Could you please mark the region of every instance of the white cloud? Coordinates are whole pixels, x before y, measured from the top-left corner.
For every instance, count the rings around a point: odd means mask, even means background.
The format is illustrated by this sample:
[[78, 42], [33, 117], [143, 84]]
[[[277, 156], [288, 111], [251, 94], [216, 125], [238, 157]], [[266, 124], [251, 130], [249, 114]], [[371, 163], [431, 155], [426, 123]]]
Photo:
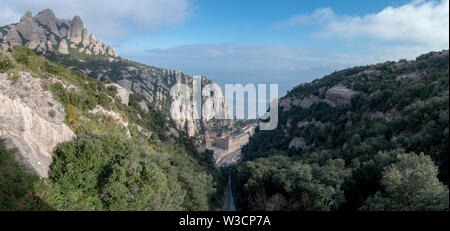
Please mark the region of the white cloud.
[[[47, 8], [52, 9], [57, 17], [71, 19], [76, 15], [81, 16], [85, 26], [92, 32], [94, 32], [102, 37], [119, 36], [132, 32], [138, 31], [143, 32], [154, 29], [159, 26], [164, 26], [181, 24], [192, 14], [193, 6], [192, 0], [135, 0], [131, 1], [117, 0], [78, 0], [72, 1], [50, 0], [0, 0], [0, 4], [2, 8], [0, 11], [0, 25], [12, 23], [18, 21], [17, 15], [22, 15], [29, 10], [35, 15], [40, 11]], [[5, 16], [3, 12], [9, 12]]]
[[280, 22], [274, 25], [273, 28], [283, 28], [304, 25], [323, 24], [331, 21], [336, 20], [336, 16], [332, 9], [328, 7], [329, 8], [324, 8], [316, 9], [313, 13], [309, 14], [299, 14], [295, 15], [286, 21]]
[[304, 25], [308, 23], [318, 24], [321, 29], [314, 34], [315, 37], [322, 38], [338, 38], [348, 40], [363, 38], [373, 39], [381, 41], [412, 43], [426, 47], [429, 50], [448, 48], [449, 38], [449, 0], [433, 1], [416, 1], [397, 7], [387, 7], [377, 13], [356, 17], [341, 15], [337, 15], [329, 8], [319, 9], [310, 14], [301, 14], [294, 16], [286, 21], [275, 25], [293, 26]]
[[[9, 8], [3, 8], [3, 6], [0, 10], [0, 26], [17, 22], [20, 19], [21, 15], [15, 12]], [[0, 3], [2, 3], [1, 0]]]

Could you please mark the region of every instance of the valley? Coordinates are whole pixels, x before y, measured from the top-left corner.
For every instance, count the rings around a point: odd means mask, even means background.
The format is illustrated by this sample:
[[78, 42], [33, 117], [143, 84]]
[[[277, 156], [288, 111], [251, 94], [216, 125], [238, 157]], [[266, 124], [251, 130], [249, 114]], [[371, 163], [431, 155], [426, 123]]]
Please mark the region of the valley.
[[[300, 82], [278, 101], [278, 126], [272, 130], [260, 130], [259, 123], [269, 119], [242, 121], [235, 119], [209, 119], [216, 106], [203, 103], [217, 101], [222, 115], [230, 114], [223, 95], [212, 91], [199, 95], [204, 115], [199, 120], [191, 109], [187, 113], [176, 111], [177, 119], [173, 117], [172, 104], [179, 95], [171, 94], [172, 86], [178, 84], [193, 85], [196, 77], [179, 71], [146, 65], [121, 57], [112, 46], [106, 44], [85, 28], [80, 15], [69, 19], [57, 18], [52, 10], [46, 8], [35, 15], [28, 11], [17, 22], [0, 27], [0, 210], [119, 211], [298, 211], [402, 211], [449, 210], [448, 168], [449, 136], [449, 49], [428, 52], [410, 60], [404, 59], [342, 69], [309, 82]], [[203, 76], [199, 78], [201, 86], [220, 87], [213, 81]], [[188, 109], [198, 106], [191, 98], [195, 91], [189, 88]]]

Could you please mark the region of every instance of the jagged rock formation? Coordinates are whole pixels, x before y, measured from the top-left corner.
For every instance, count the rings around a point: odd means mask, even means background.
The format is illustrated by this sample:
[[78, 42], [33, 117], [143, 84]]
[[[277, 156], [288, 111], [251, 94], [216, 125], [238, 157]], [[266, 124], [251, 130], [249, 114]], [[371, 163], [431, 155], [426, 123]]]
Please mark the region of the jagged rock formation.
[[41, 79], [32, 77], [30, 73], [20, 72], [18, 81], [13, 84], [7, 74], [0, 74], [0, 137], [7, 138], [7, 143], [11, 146], [18, 149], [18, 153], [17, 157], [18, 161], [28, 167], [40, 177], [47, 177], [49, 168], [52, 161], [52, 154], [53, 150], [59, 143], [73, 139], [75, 135], [65, 123], [64, 125], [65, 113], [63, 106], [55, 100], [50, 92], [43, 89]]
[[106, 55], [114, 57], [118, 56], [114, 48], [107, 46], [100, 40], [96, 40], [93, 34], [89, 35], [87, 29], [83, 27], [83, 22], [79, 16], [75, 16], [72, 20], [55, 18], [55, 15], [51, 9], [45, 9], [33, 17], [31, 12], [27, 11], [21, 19], [19, 23], [6, 26], [0, 28], [0, 40], [1, 48], [5, 50], [12, 46], [23, 45], [40, 53], [44, 54], [48, 52], [53, 52], [55, 47], [59, 47], [55, 50], [62, 54], [69, 54], [69, 47], [80, 53], [91, 55]]
[[[141, 64], [122, 59], [116, 60], [105, 60], [99, 61], [92, 65], [74, 58], [75, 59], [66, 60], [61, 63], [67, 66], [71, 66], [73, 69], [84, 73], [95, 79], [102, 81], [111, 80], [133, 93], [144, 97], [146, 99], [140, 103], [144, 111], [148, 111], [150, 106], [155, 110], [160, 110], [169, 116], [171, 103], [173, 102], [170, 92], [171, 87], [178, 83], [185, 84], [191, 88], [190, 94], [192, 97], [193, 77], [185, 74], [179, 71], [169, 70]], [[228, 130], [232, 127], [233, 120], [199, 119], [194, 119], [192, 112], [176, 122], [178, 129], [186, 131], [191, 136], [199, 134], [203, 131], [209, 131], [214, 130], [217, 132]], [[223, 95], [219, 92], [212, 96], [202, 96], [202, 105], [210, 99], [215, 98], [222, 102], [224, 101]], [[202, 77], [202, 86], [214, 83], [203, 77]], [[205, 105], [205, 111], [212, 111], [212, 105]], [[224, 104], [223, 106], [222, 113], [229, 113]], [[194, 108], [194, 102], [191, 101], [191, 108]], [[94, 40], [96, 38], [90, 37]]]
[[[33, 18], [30, 11], [23, 16], [19, 24], [0, 27], [2, 49], [17, 45], [25, 45], [43, 54], [54, 51], [60, 54], [69, 54], [73, 52], [82, 53], [88, 55], [105, 55], [109, 58], [98, 62], [93, 65], [76, 57], [64, 56], [70, 58], [64, 60], [60, 59], [54, 60], [99, 80], [112, 80], [120, 85], [122, 89], [118, 89], [119, 97], [125, 105], [126, 98], [131, 92], [145, 97], [143, 110], [147, 110], [150, 105], [155, 108], [169, 113], [172, 100], [170, 96], [170, 88], [177, 83], [184, 83], [192, 87], [192, 76], [186, 75], [178, 71], [173, 71], [144, 65], [120, 59], [115, 59], [118, 55], [114, 48], [106, 44], [101, 40], [96, 38], [94, 34], [88, 34], [88, 30], [83, 27], [83, 23], [80, 17], [76, 16], [71, 20], [55, 18], [54, 12], [48, 9], [40, 12]], [[178, 129], [186, 131], [191, 136], [198, 134], [203, 130], [231, 128], [232, 120], [221, 120], [209, 119], [195, 120], [192, 113], [177, 121]], [[225, 101], [220, 93], [215, 95], [202, 97], [202, 104], [212, 97]], [[213, 82], [202, 77], [202, 86]], [[205, 111], [212, 111], [212, 105], [205, 105]], [[224, 105], [222, 112], [227, 112]], [[50, 54], [47, 58], [53, 58]], [[192, 103], [191, 108], [195, 108]]]
[[[193, 96], [192, 88], [193, 78], [178, 71], [173, 71], [148, 67], [141, 67], [137, 68], [133, 66], [129, 66], [123, 69], [117, 79], [115, 79], [118, 83], [129, 90], [145, 97], [148, 103], [152, 104], [157, 108], [169, 112], [170, 110], [170, 105], [173, 100], [170, 96], [170, 90], [173, 85], [177, 83], [187, 84], [191, 89], [190, 95]], [[220, 91], [216, 94], [202, 97], [203, 113], [202, 119], [195, 119], [193, 112], [182, 116], [179, 120], [176, 121], [178, 129], [185, 130], [190, 137], [200, 133], [201, 129], [209, 130], [214, 128], [231, 126], [233, 120], [221, 120], [209, 119], [213, 116], [207, 114], [213, 112], [212, 105], [204, 103], [216, 99], [220, 102], [224, 102], [224, 98]], [[202, 86], [213, 83], [213, 82], [203, 77], [202, 78]], [[229, 113], [224, 103], [223, 105], [222, 111], [224, 119], [226, 113]], [[191, 102], [191, 109], [195, 108], [194, 102]], [[100, 78], [104, 77], [102, 73], [99, 77]]]
[[344, 105], [349, 104], [352, 95], [356, 94], [356, 92], [340, 84], [338, 84], [328, 89], [325, 94], [325, 99], [321, 99], [317, 96], [313, 95], [304, 96], [303, 98], [299, 98], [294, 96], [289, 96], [285, 97], [280, 100], [279, 105], [283, 108], [283, 112], [289, 110], [293, 106], [305, 108], [308, 108], [315, 103], [324, 102], [331, 106], [331, 107], [335, 107]]

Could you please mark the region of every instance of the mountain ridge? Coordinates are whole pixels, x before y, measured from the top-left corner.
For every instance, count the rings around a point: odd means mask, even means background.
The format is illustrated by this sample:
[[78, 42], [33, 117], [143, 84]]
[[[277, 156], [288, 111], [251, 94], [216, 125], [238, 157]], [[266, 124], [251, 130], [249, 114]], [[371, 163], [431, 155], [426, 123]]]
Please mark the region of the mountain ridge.
[[62, 54], [69, 54], [72, 48], [74, 52], [83, 53], [89, 55], [104, 55], [112, 57], [117, 57], [118, 55], [113, 47], [105, 45], [102, 40], [97, 40], [93, 33], [89, 34], [87, 29], [83, 27], [83, 22], [79, 16], [75, 16], [72, 20], [68, 19], [63, 19], [57, 18], [51, 9], [44, 9], [35, 16], [28, 10], [21, 18], [20, 22], [6, 26], [0, 27], [0, 41], [2, 49], [6, 50], [10, 47], [18, 45], [22, 45], [34, 50], [41, 55], [50, 52], [57, 51]]
[[[170, 88], [177, 83], [182, 83], [192, 87], [193, 76], [184, 74], [180, 71], [154, 67], [121, 58], [111, 46], [106, 46], [101, 39], [97, 41], [94, 34], [88, 35], [88, 30], [83, 27], [83, 22], [79, 16], [75, 16], [72, 20], [56, 18], [51, 9], [45, 9], [33, 17], [31, 12], [27, 12], [18, 23], [0, 27], [0, 42], [4, 51], [13, 46], [22, 45], [31, 49], [50, 60], [54, 61], [81, 72], [95, 79], [102, 81], [112, 80], [131, 92], [144, 96], [146, 104], [163, 111], [169, 116], [171, 103]], [[193, 137], [211, 129], [218, 132], [230, 130], [233, 126], [233, 121], [209, 119], [196, 120], [191, 112], [176, 121], [178, 129], [186, 132], [189, 136]], [[214, 98], [224, 103], [224, 97], [220, 93], [215, 95], [202, 96], [202, 104], [208, 100]], [[203, 85], [212, 84], [218, 88], [214, 82], [202, 76], [201, 81]], [[223, 113], [229, 113], [226, 107], [223, 103]], [[206, 111], [213, 112], [212, 108], [207, 106]], [[192, 101], [190, 107], [195, 108]], [[202, 140], [198, 140], [199, 146]]]
[[449, 50], [422, 54], [412, 61], [402, 60], [349, 68], [332, 73], [309, 83], [303, 83], [293, 88], [279, 102], [279, 125], [275, 130], [269, 131], [258, 130], [243, 149], [244, 160], [236, 169], [235, 189], [240, 196], [248, 199], [238, 200], [238, 207], [245, 210], [442, 210], [448, 210], [449, 96]]

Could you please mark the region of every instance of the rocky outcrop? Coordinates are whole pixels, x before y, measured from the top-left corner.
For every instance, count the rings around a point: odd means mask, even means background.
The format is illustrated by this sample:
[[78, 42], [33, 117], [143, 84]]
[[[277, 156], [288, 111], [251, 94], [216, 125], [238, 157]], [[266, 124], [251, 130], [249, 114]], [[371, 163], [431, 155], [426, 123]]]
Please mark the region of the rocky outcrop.
[[[152, 108], [161, 110], [170, 114], [170, 107], [173, 99], [170, 95], [170, 90], [173, 85], [179, 83], [185, 84], [191, 88], [190, 96], [193, 95], [192, 89], [193, 77], [185, 74], [179, 71], [175, 71], [141, 65], [124, 65], [121, 62], [122, 68], [119, 74], [115, 76], [112, 80], [134, 93], [145, 97], [145, 101], [140, 104], [153, 106]], [[234, 121], [228, 120], [204, 119], [211, 116], [206, 113], [202, 119], [195, 119], [193, 109], [192, 112], [181, 116], [179, 120], [175, 121], [177, 125], [177, 129], [185, 131], [188, 135], [193, 136], [203, 131], [218, 129], [229, 129]], [[217, 91], [218, 94], [202, 96], [202, 104], [207, 112], [212, 112], [212, 105], [205, 103], [215, 98], [224, 103], [224, 98], [221, 92]], [[110, 79], [115, 73], [105, 70], [100, 73], [96, 76], [90, 76], [98, 79]], [[202, 86], [214, 83], [203, 77], [201, 78]], [[222, 112], [225, 114], [229, 112], [223, 103]], [[191, 102], [191, 109], [195, 108], [194, 102]], [[221, 88], [216, 85], [217, 90]]]
[[114, 86], [117, 90], [117, 95], [116, 95], [120, 100], [122, 104], [128, 105], [129, 103], [129, 96], [132, 92], [118, 84], [114, 83], [112, 84], [106, 84], [105, 87], [107, 87]]
[[89, 43], [91, 44], [95, 44], [96, 43], [96, 39], [94, 34], [90, 34], [89, 39]]
[[107, 46], [106, 51], [107, 55], [111, 56], [116, 57], [118, 56], [115, 50], [111, 46]]
[[331, 87], [333, 88], [328, 89], [325, 95], [327, 100], [336, 106], [339, 106], [349, 104], [351, 98], [356, 92], [344, 86], [345, 85], [338, 84], [338, 85]]
[[349, 104], [351, 98], [356, 92], [342, 85], [338, 84], [339, 85], [334, 86], [326, 91], [325, 95], [325, 99], [320, 99], [318, 96], [312, 95], [305, 96], [301, 98], [294, 96], [287, 96], [279, 100], [279, 104], [283, 109], [284, 112], [290, 110], [293, 106], [298, 107], [305, 108], [309, 108], [315, 103], [323, 102], [328, 104], [331, 107], [335, 107]]
[[[117, 62], [118, 54], [114, 48], [105, 44], [102, 40], [96, 38], [94, 34], [88, 35], [88, 30], [83, 27], [83, 23], [80, 17], [76, 16], [72, 20], [56, 18], [52, 11], [48, 9], [38, 13], [34, 18], [29, 12], [22, 17], [23, 33], [30, 36], [31, 41], [22, 41], [20, 32], [15, 29], [15, 25], [5, 26], [1, 31], [7, 39], [3, 39], [1, 48], [6, 49], [13, 45], [25, 45], [42, 53], [50, 52], [53, 50], [62, 54], [68, 54], [71, 52], [76, 52], [88, 55], [103, 55], [108, 56], [108, 67], [110, 62]], [[192, 87], [192, 76], [185, 75], [179, 71], [173, 71], [141, 65], [127, 65], [120, 62], [120, 68], [118, 73], [105, 66], [103, 70], [101, 66], [97, 67], [102, 71], [93, 70], [89, 70], [84, 67], [78, 71], [85, 73], [96, 79], [103, 80], [110, 79], [122, 86], [124, 90], [145, 96], [145, 104], [154, 108], [169, 112], [172, 100], [169, 93], [172, 86], [177, 83], [185, 83]], [[231, 128], [232, 120], [222, 120], [208, 119], [200, 120], [194, 119], [194, 115], [190, 114], [181, 119], [176, 121], [178, 130], [183, 130], [192, 136], [203, 130], [214, 129], [219, 127], [224, 128]], [[130, 94], [120, 90], [119, 97], [124, 104], [127, 100], [125, 96]], [[206, 102], [212, 97], [224, 97], [219, 94], [214, 96], [206, 96], [202, 97], [202, 103]], [[212, 82], [202, 77], [202, 82], [203, 86]], [[213, 105], [206, 105], [206, 109], [210, 109]], [[76, 69], [76, 64], [71, 64], [71, 67]], [[224, 105], [224, 112], [227, 110]]]
[[142, 111], [147, 112], [145, 113], [149, 112], [149, 108], [146, 101], [141, 101], [139, 104], [140, 107]]
[[65, 39], [62, 39], [59, 45], [58, 52], [62, 54], [69, 54], [67, 43]]
[[[52, 10], [50, 9], [45, 9], [37, 14], [34, 18], [35, 20], [41, 24], [46, 26], [49, 28], [50, 32], [59, 37], [61, 37], [61, 35], [57, 27], [56, 22], [56, 18]], [[30, 15], [31, 17], [31, 12]]]
[[302, 149], [309, 148], [309, 147], [303, 137], [294, 137], [289, 144], [289, 148], [296, 149], [300, 149], [300, 148]]
[[13, 84], [6, 74], [0, 74], [0, 137], [6, 138], [9, 146], [17, 148], [18, 152], [16, 158], [21, 163], [41, 177], [47, 177], [49, 168], [52, 161], [52, 153], [54, 148], [61, 142], [72, 140], [75, 136], [68, 126], [64, 124], [65, 114], [63, 106], [55, 100], [50, 92], [43, 89], [41, 80], [37, 78], [33, 78], [29, 73], [20, 72], [18, 81]]
[[6, 50], [9, 47], [17, 45], [23, 45], [23, 41], [21, 37], [16, 29], [17, 28], [13, 25], [6, 28], [7, 32], [6, 36], [4, 36], [5, 40], [2, 42], [7, 45], [4, 49]]
[[90, 43], [88, 32], [88, 30], [87, 29], [83, 29], [82, 34], [82, 38], [81, 43], [83, 47], [85, 47], [89, 45]]
[[[51, 9], [45, 9], [33, 17], [31, 12], [27, 12], [21, 18], [19, 23], [0, 27], [2, 32], [1, 39], [1, 48], [5, 50], [16, 45], [22, 45], [34, 50], [41, 55], [56, 50], [63, 54], [69, 54], [68, 49], [66, 53], [66, 47], [70, 47], [75, 50], [88, 55], [107, 55], [113, 57], [119, 56], [111, 46], [107, 47], [100, 39], [98, 42], [93, 34], [89, 35], [87, 29], [83, 27], [83, 22], [79, 16], [75, 16], [72, 20], [55, 18], [55, 15]], [[62, 48], [56, 49], [59, 41], [65, 40], [66, 46]], [[79, 51], [81, 47], [85, 49]]]
[[71, 28], [69, 36], [70, 41], [74, 43], [74, 44], [78, 44], [82, 41], [83, 23], [80, 17], [79, 16], [75, 16], [72, 21], [71, 24]]

